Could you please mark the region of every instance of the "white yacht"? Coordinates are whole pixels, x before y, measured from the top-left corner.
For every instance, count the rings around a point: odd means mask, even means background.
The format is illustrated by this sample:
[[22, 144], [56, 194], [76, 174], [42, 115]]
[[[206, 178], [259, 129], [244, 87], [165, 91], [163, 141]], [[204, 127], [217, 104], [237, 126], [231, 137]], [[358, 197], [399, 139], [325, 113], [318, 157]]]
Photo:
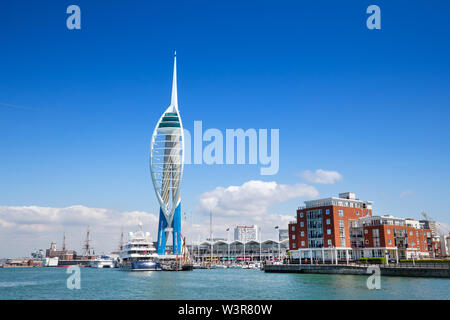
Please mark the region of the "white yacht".
[[115, 262], [113, 258], [108, 256], [103, 255], [99, 257], [98, 257], [90, 263], [90, 267], [95, 268], [114, 268], [115, 266]]
[[135, 232], [130, 232], [128, 242], [123, 247], [120, 253], [120, 262], [119, 266], [121, 270], [130, 271], [149, 271], [162, 270], [157, 254], [152, 242], [149, 239], [149, 233], [142, 230], [142, 223], [139, 223], [139, 230]]

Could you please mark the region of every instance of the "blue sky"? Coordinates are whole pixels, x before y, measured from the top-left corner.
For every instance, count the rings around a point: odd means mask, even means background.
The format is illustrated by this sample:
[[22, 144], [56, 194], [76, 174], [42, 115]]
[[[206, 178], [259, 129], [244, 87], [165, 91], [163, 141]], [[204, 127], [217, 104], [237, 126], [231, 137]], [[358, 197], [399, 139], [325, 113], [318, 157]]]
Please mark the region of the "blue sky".
[[[450, 189], [450, 129], [450, 62], [449, 26], [450, 4], [446, 1], [188, 1], [7, 1], [0, 3], [0, 181], [0, 206], [35, 206], [60, 208], [75, 205], [124, 211], [157, 212], [158, 208], [150, 177], [148, 162], [149, 144], [155, 123], [170, 101], [173, 50], [177, 50], [179, 104], [184, 126], [192, 131], [194, 120], [203, 120], [203, 128], [276, 128], [280, 129], [280, 170], [275, 176], [260, 176], [258, 166], [220, 166], [190, 165], [185, 168], [183, 184], [183, 211], [192, 212], [194, 221], [203, 222], [206, 216], [195, 210], [201, 195], [218, 187], [239, 186], [250, 180], [274, 181], [286, 185], [306, 183], [315, 187], [321, 197], [336, 196], [339, 192], [354, 191], [361, 199], [374, 200], [374, 213], [419, 218], [422, 209], [438, 221], [450, 222], [447, 200]], [[319, 169], [339, 172], [343, 179], [333, 184], [313, 184], [298, 177], [302, 171]], [[294, 216], [296, 207], [307, 199], [298, 197], [268, 207], [267, 212]], [[81, 30], [67, 30], [66, 25], [66, 7], [75, 3], [81, 7]], [[366, 8], [373, 3], [381, 7], [381, 30], [368, 30]]]

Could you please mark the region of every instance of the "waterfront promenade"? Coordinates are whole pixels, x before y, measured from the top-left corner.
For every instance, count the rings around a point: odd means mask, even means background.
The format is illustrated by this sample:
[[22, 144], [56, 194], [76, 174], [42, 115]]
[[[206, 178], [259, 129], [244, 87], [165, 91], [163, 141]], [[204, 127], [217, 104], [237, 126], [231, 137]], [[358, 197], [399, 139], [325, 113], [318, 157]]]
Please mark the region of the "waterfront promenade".
[[414, 265], [410, 264], [386, 265], [319, 265], [297, 264], [271, 265], [264, 265], [264, 271], [270, 273], [301, 273], [324, 274], [362, 275], [372, 274], [374, 272], [368, 267], [379, 267], [381, 276], [421, 277], [450, 278], [450, 264], [434, 264], [418, 264]]

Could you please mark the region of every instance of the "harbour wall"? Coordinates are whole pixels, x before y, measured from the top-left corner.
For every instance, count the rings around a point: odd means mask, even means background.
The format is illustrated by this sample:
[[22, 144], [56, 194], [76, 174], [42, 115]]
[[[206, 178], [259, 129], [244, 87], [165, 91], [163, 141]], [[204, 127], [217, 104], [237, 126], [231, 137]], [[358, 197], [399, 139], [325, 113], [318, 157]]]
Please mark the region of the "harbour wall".
[[[369, 266], [341, 265], [321, 265], [290, 264], [286, 265], [264, 265], [264, 272], [275, 273], [301, 273], [324, 274], [334, 274], [357, 275], [368, 275], [374, 272], [368, 272]], [[415, 277], [427, 277], [450, 278], [450, 268], [435, 268], [413, 267], [402, 267], [378, 265], [380, 268], [380, 272], [381, 276], [392, 276]]]

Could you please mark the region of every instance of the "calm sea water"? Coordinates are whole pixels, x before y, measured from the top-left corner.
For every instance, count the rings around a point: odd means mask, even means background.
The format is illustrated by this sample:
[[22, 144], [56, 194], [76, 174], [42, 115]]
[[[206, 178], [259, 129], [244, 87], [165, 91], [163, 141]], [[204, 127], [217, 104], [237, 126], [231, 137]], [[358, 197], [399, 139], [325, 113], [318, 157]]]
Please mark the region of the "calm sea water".
[[366, 286], [367, 276], [299, 274], [281, 274], [265, 273], [259, 270], [228, 269], [196, 270], [189, 272], [126, 272], [115, 269], [103, 269], [81, 268], [81, 289], [67, 290], [66, 281], [70, 275], [66, 273], [66, 268], [0, 268], [0, 299], [450, 299], [450, 279], [420, 278], [381, 277], [381, 290], [368, 290]]

